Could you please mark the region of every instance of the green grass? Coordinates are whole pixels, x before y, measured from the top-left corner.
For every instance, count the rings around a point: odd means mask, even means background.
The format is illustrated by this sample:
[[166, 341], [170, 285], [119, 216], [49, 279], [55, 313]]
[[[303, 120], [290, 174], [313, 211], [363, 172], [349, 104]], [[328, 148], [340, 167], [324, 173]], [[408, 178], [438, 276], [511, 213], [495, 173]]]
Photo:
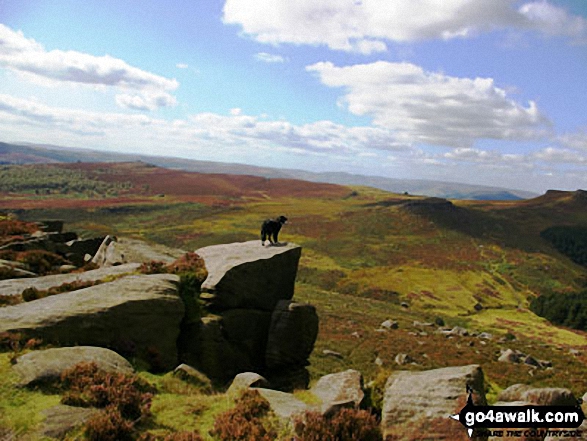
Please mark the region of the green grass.
[[51, 394], [47, 394], [37, 390], [31, 390], [23, 388], [17, 388], [15, 385], [18, 380], [17, 374], [12, 371], [10, 360], [12, 353], [0, 353], [0, 429], [8, 429], [17, 436], [18, 439], [25, 439], [29, 436], [35, 439], [34, 433], [39, 427], [42, 421], [42, 417], [41, 412], [59, 404], [61, 398], [57, 395]]

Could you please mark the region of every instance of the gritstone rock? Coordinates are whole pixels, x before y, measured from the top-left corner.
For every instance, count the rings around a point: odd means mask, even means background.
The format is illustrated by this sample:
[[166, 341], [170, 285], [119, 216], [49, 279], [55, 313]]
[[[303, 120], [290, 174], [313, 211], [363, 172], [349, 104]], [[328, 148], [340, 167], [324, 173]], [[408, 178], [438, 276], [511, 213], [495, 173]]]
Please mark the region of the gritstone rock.
[[138, 355], [142, 357], [149, 353], [153, 356], [157, 355], [163, 365], [173, 368], [177, 363], [177, 350], [176, 343], [184, 313], [184, 305], [177, 293], [175, 282], [179, 279], [175, 275], [160, 274], [144, 276], [130, 276], [107, 283], [67, 293], [52, 296], [19, 305], [0, 308], [0, 332], [19, 332], [28, 337], [41, 338], [44, 342], [62, 345], [84, 345], [110, 347], [121, 341], [132, 342], [136, 347]]
[[467, 385], [473, 389], [475, 404], [486, 404], [485, 398], [483, 373], [480, 367], [476, 365], [450, 367], [419, 372], [401, 371], [395, 372], [388, 378], [385, 388], [382, 415], [382, 429], [384, 437], [389, 436], [393, 439], [412, 439], [413, 434], [422, 434], [426, 439], [443, 440], [469, 440], [467, 433], [459, 422], [448, 418], [449, 415], [459, 413], [466, 403], [467, 399]]
[[128, 361], [118, 354], [108, 349], [98, 347], [82, 346], [75, 347], [55, 348], [31, 352], [17, 358], [15, 365], [11, 368], [18, 373], [21, 378], [19, 385], [24, 386], [32, 385], [59, 380], [63, 371], [73, 368], [76, 364], [84, 362], [93, 362], [97, 364], [98, 368], [106, 372], [115, 373], [132, 374], [134, 370]]
[[301, 247], [294, 244], [285, 244], [281, 246], [262, 247], [259, 241], [246, 242], [204, 247], [196, 251], [204, 260], [209, 274], [202, 286], [202, 298], [208, 300], [213, 308], [219, 309], [248, 308], [272, 311], [279, 300], [288, 300], [292, 298], [294, 293], [294, 286], [298, 263], [301, 253]]

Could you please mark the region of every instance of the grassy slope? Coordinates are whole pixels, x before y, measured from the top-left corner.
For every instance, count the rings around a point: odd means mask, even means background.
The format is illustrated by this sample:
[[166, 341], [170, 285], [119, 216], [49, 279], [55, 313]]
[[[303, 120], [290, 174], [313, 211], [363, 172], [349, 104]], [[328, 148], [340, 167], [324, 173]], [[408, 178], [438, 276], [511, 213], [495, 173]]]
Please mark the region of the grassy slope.
[[[406, 207], [404, 203], [422, 198], [401, 196], [367, 188], [354, 188], [247, 177], [208, 176], [163, 170], [135, 164], [88, 166], [74, 164], [67, 167], [84, 169], [91, 178], [113, 183], [128, 182], [135, 183], [125, 194], [92, 196], [86, 194], [37, 196], [32, 205], [30, 196], [9, 195], [3, 199], [0, 208], [35, 208], [20, 214], [26, 219], [63, 218], [71, 230], [129, 235], [189, 250], [212, 244], [257, 239], [260, 221], [284, 213], [291, 219], [280, 239], [295, 242], [304, 247], [296, 289], [296, 299], [316, 304], [322, 324], [310, 368], [313, 377], [351, 367], [361, 370], [369, 382], [382, 371], [397, 368], [392, 361], [397, 353], [409, 353], [418, 364], [401, 368], [418, 369], [473, 363], [481, 363], [490, 382], [500, 389], [517, 382], [569, 387], [580, 396], [587, 390], [586, 355], [570, 355], [569, 347], [587, 349], [587, 333], [558, 328], [528, 311], [528, 297], [545, 292], [568, 292], [585, 288], [587, 271], [571, 262], [539, 237], [539, 231], [552, 225], [587, 225], [587, 209], [581, 194], [553, 193], [531, 201], [511, 202], [455, 202], [455, 206], [425, 205]], [[432, 329], [415, 327], [413, 321], [432, 321], [439, 316], [449, 325], [462, 325], [473, 331], [489, 331], [497, 336], [484, 345], [474, 337], [448, 338], [434, 333]], [[534, 371], [527, 367], [496, 362], [500, 350], [509, 347], [553, 362], [553, 369]], [[400, 329], [383, 333], [375, 330], [386, 317], [399, 320]], [[173, 414], [173, 396], [168, 396], [153, 408]], [[499, 338], [509, 332], [519, 337], [515, 342], [502, 343]], [[343, 360], [323, 355], [324, 348], [342, 353]], [[374, 364], [376, 356], [385, 362], [382, 368]], [[76, 198], [79, 203], [74, 209], [68, 203]], [[477, 303], [484, 305], [480, 312], [473, 308]], [[409, 302], [408, 310], [398, 303]]]

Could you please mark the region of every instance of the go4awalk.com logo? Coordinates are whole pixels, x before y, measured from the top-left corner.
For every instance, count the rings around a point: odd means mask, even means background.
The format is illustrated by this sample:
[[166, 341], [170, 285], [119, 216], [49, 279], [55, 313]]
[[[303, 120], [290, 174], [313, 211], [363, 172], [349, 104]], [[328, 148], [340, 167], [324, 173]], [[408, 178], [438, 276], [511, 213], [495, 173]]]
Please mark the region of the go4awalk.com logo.
[[577, 428], [582, 424], [585, 417], [580, 405], [580, 399], [575, 406], [538, 406], [534, 405], [514, 406], [490, 406], [474, 405], [472, 397], [472, 392], [468, 387], [468, 397], [466, 406], [457, 414], [451, 415], [452, 419], [459, 421], [467, 430], [470, 438], [474, 433], [481, 436], [488, 435], [495, 437], [536, 436], [576, 437], [582, 435]]

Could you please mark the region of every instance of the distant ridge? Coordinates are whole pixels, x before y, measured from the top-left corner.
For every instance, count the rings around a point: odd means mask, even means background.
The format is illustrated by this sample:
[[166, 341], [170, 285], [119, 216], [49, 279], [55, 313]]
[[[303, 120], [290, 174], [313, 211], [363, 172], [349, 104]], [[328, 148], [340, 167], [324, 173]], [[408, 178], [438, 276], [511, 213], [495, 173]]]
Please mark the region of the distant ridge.
[[53, 145], [24, 143], [14, 144], [0, 142], [0, 164], [56, 163], [63, 162], [107, 162], [140, 161], [163, 167], [203, 173], [215, 173], [258, 176], [268, 178], [285, 178], [344, 185], [368, 186], [396, 193], [408, 192], [409, 194], [454, 199], [493, 200], [516, 200], [532, 198], [539, 195], [531, 192], [494, 187], [441, 181], [402, 179], [360, 175], [342, 172], [313, 172], [291, 169], [281, 169], [240, 164], [204, 161], [170, 157], [104, 152], [85, 149], [62, 147]]

